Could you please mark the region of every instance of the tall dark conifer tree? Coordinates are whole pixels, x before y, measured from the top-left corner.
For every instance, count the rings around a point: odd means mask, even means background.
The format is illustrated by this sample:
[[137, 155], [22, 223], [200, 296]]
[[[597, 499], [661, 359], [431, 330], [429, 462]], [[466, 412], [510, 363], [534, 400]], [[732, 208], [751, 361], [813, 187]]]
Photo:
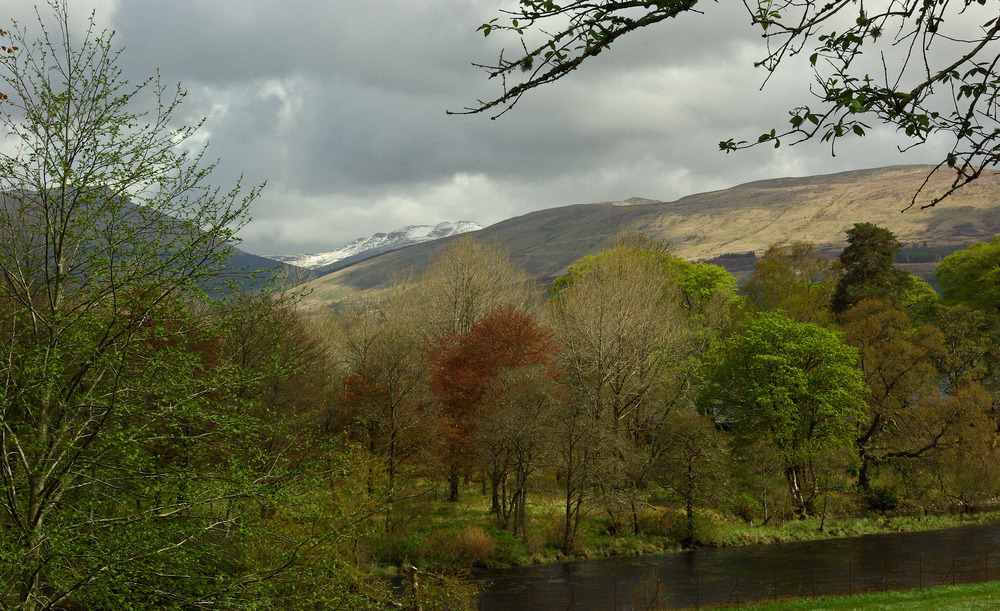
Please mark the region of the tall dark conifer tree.
[[870, 298], [896, 301], [912, 282], [908, 273], [893, 267], [893, 257], [901, 250], [901, 244], [892, 232], [887, 229], [866, 222], [856, 224], [846, 232], [848, 237], [848, 245], [840, 255], [842, 273], [831, 301], [831, 308], [835, 314], [841, 314], [855, 305], [863, 299]]

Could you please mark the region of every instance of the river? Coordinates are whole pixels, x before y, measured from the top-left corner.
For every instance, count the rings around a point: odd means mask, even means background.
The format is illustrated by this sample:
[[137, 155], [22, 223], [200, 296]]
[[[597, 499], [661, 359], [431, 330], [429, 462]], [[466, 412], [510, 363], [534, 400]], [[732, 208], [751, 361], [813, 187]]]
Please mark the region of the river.
[[884, 534], [822, 540], [706, 549], [631, 557], [620, 557], [492, 570], [477, 574], [477, 580], [485, 587], [479, 604], [482, 610], [528, 609], [533, 610], [592, 610], [627, 609], [656, 602], [665, 607], [676, 607], [739, 602], [763, 598], [855, 593], [875, 590], [926, 587], [945, 584], [978, 582], [988, 579], [1000, 579], [1000, 524], [967, 526], [933, 531]]

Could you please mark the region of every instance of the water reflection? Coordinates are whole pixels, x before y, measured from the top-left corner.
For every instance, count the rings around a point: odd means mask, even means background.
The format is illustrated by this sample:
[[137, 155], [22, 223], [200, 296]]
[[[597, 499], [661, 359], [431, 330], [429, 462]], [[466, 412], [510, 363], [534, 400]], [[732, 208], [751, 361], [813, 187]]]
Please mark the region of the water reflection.
[[698, 550], [634, 557], [597, 559], [586, 561], [487, 571], [479, 575], [480, 582], [488, 584], [481, 600], [481, 610], [525, 609], [536, 610], [561, 609], [593, 610], [628, 609], [641, 600], [675, 607], [739, 602], [761, 598], [855, 593], [874, 590], [925, 587], [1000, 578], [1000, 525], [992, 524], [917, 533], [900, 533], [815, 541]]

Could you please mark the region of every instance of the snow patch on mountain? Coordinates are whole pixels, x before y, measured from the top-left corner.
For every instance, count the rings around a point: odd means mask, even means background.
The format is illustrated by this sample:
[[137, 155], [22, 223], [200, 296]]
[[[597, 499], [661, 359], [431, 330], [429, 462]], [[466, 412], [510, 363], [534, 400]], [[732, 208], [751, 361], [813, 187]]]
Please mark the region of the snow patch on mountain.
[[329, 265], [346, 258], [370, 251], [387, 252], [415, 244], [482, 229], [479, 224], [469, 221], [443, 222], [434, 226], [424, 225], [407, 226], [390, 233], [378, 233], [372, 236], [355, 240], [335, 250], [316, 254], [274, 255], [267, 255], [268, 258], [285, 263], [309, 269], [316, 269]]

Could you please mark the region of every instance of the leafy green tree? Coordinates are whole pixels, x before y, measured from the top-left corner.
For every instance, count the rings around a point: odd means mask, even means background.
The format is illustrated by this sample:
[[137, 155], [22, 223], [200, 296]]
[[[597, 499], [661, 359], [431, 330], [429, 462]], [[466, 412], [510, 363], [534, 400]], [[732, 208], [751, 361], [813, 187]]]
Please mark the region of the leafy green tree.
[[736, 279], [721, 266], [701, 262], [691, 263], [672, 254], [667, 244], [655, 241], [639, 234], [624, 233], [619, 235], [614, 248], [592, 255], [587, 255], [569, 267], [566, 274], [555, 279], [552, 288], [553, 294], [566, 289], [576, 280], [602, 264], [605, 260], [626, 253], [650, 260], [679, 290], [678, 295], [683, 306], [693, 315], [703, 315], [715, 304], [730, 302], [736, 296]]
[[936, 290], [921, 277], [914, 275], [909, 275], [909, 287], [900, 294], [898, 305], [902, 308], [916, 320], [927, 321], [933, 318], [935, 309], [940, 303], [940, 299]]
[[[262, 452], [264, 447], [287, 447], [264, 404], [270, 382], [296, 366], [297, 360], [278, 356], [279, 348], [262, 360], [256, 348], [276, 334], [274, 313], [223, 300], [207, 301], [206, 289], [221, 290], [217, 279], [232, 253], [230, 245], [257, 190], [220, 192], [207, 183], [213, 165], [202, 163], [202, 150], [193, 146], [196, 127], [175, 127], [173, 119], [184, 92], [169, 90], [154, 79], [129, 85], [118, 66], [112, 35], [89, 26], [79, 39], [70, 31], [66, 2], [51, 2], [55, 25], [38, 24], [39, 39], [15, 23], [0, 54], [0, 136], [7, 144], [0, 157], [0, 375], [0, 607], [17, 609], [174, 607], [229, 603], [236, 590], [269, 574], [244, 554], [250, 530], [272, 512], [286, 458]], [[290, 560], [275, 549], [271, 558], [280, 564]]]
[[571, 390], [577, 420], [592, 419], [598, 428], [589, 442], [604, 449], [591, 455], [616, 458], [609, 464], [595, 465], [588, 473], [599, 480], [599, 486], [579, 486], [581, 493], [590, 488], [599, 491], [599, 499], [612, 521], [612, 529], [622, 528], [628, 514], [634, 533], [640, 528], [639, 509], [643, 501], [639, 493], [659, 453], [665, 450], [657, 431], [672, 407], [687, 401], [697, 383], [700, 359], [730, 324], [732, 309], [740, 302], [735, 293], [735, 279], [719, 266], [688, 263], [671, 254], [667, 245], [635, 234], [620, 235], [616, 247], [595, 255], [584, 257], [553, 283], [550, 311], [562, 352], [562, 364], [566, 374], [565, 383]]
[[[892, 126], [918, 146], [937, 133], [949, 136], [954, 146], [937, 167], [949, 166], [954, 172], [954, 182], [948, 192], [932, 197], [930, 206], [1000, 161], [1000, 132], [997, 128], [1000, 82], [991, 49], [1000, 37], [1000, 23], [991, 10], [975, 11], [976, 3], [926, 2], [922, 0], [902, 0], [879, 6], [806, 0], [779, 4], [766, 0], [744, 3], [751, 23], [769, 43], [755, 65], [773, 73], [793, 55], [808, 56], [816, 76], [814, 105], [801, 104], [791, 110], [788, 128], [774, 128], [751, 141], [722, 141], [719, 148], [730, 151], [761, 143], [801, 142], [815, 137], [834, 144], [843, 137], [864, 137], [872, 120]], [[495, 112], [493, 119], [507, 112], [530, 90], [566, 77], [590, 59], [609, 50], [620, 38], [645, 28], [677, 21], [676, 28], [702, 11], [698, 1], [669, 2], [522, 0], [478, 28], [485, 36], [505, 32], [519, 39], [512, 53], [503, 51], [495, 65], [482, 65], [489, 77], [502, 81], [502, 91], [496, 98], [479, 101], [461, 113]], [[872, 74], [864, 56], [885, 57]]]
[[855, 367], [858, 351], [844, 343], [842, 334], [808, 323], [797, 323], [782, 312], [762, 313], [743, 333], [732, 337], [721, 346], [718, 362], [709, 365], [708, 381], [700, 401], [703, 410], [734, 430], [742, 443], [764, 440], [771, 444], [783, 461], [786, 480], [798, 516], [808, 515], [816, 487], [812, 463], [820, 454], [851, 447], [859, 420], [863, 419], [866, 388], [860, 372]]
[[909, 274], [893, 267], [893, 256], [901, 250], [901, 245], [892, 232], [870, 223], [857, 223], [847, 231], [848, 244], [840, 256], [842, 274], [832, 297], [831, 307], [834, 314], [840, 314], [848, 310], [863, 299], [870, 298], [897, 301], [911, 288], [911, 280]]
[[941, 332], [928, 325], [914, 324], [906, 312], [894, 304], [867, 298], [845, 313], [841, 319], [848, 343], [858, 349], [860, 356], [859, 365], [869, 390], [866, 398], [867, 408], [860, 425], [856, 443], [860, 463], [858, 471], [858, 486], [864, 494], [870, 492], [876, 468], [883, 463], [923, 458], [930, 453], [939, 451], [948, 440], [960, 435], [956, 419], [944, 418], [929, 421], [925, 413], [929, 405], [940, 393], [934, 362], [944, 357], [944, 338]]
[[945, 333], [948, 341], [948, 358], [939, 364], [946, 376], [951, 389], [959, 388], [964, 378], [980, 383], [992, 397], [991, 415], [995, 420], [1000, 412], [1000, 353], [997, 348], [997, 339], [1000, 329], [1000, 235], [984, 243], [978, 243], [945, 257], [937, 268], [935, 275], [942, 288], [941, 301], [945, 304], [935, 310], [935, 321]]
[[959, 304], [984, 311], [995, 317], [1000, 315], [1000, 236], [996, 236], [988, 242], [975, 244], [965, 249], [954, 252], [943, 259], [936, 269], [935, 275], [942, 288], [942, 301], [951, 304]]
[[967, 381], [979, 382], [996, 396], [998, 392], [998, 371], [1000, 371], [1000, 327], [997, 320], [981, 310], [973, 309], [963, 305], [946, 306], [941, 304], [935, 309], [934, 324], [944, 334], [946, 351], [935, 359], [939, 371], [945, 381], [944, 390], [949, 394], [953, 394]]
[[828, 258], [816, 252], [812, 242], [795, 242], [787, 245], [778, 244], [769, 246], [762, 257], [755, 263], [754, 271], [743, 287], [742, 292], [758, 310], [767, 311], [783, 310], [792, 318], [801, 322], [824, 322], [828, 320], [830, 300], [839, 275], [839, 262]]
[[729, 473], [727, 439], [709, 418], [692, 410], [682, 409], [673, 411], [664, 421], [660, 434], [665, 450], [657, 457], [655, 474], [659, 482], [684, 504], [686, 523], [685, 531], [682, 542], [685, 546], [696, 543], [695, 508], [701, 506], [719, 506], [725, 497]]

